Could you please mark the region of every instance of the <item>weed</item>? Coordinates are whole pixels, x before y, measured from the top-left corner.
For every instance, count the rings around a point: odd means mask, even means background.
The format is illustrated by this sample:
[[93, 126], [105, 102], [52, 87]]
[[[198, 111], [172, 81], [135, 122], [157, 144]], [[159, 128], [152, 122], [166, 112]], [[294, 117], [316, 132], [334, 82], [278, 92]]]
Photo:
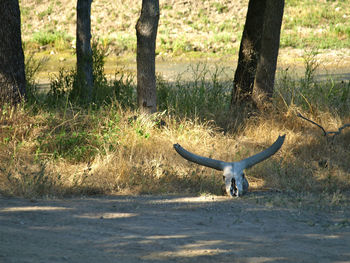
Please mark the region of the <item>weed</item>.
[[279, 94], [287, 109], [294, 107], [300, 107], [304, 110], [310, 111], [308, 113], [315, 114], [319, 111], [326, 111], [337, 112], [342, 115], [349, 111], [350, 95], [349, 87], [350, 83], [345, 81], [337, 81], [331, 78], [321, 81], [315, 78], [320, 63], [317, 58], [318, 51], [312, 50], [310, 51], [306, 51], [303, 57], [305, 70], [302, 78], [298, 79], [294, 76], [290, 75], [288, 68], [280, 73], [281, 75], [278, 79], [276, 87], [276, 94]]
[[41, 21], [44, 17], [49, 16], [52, 14], [53, 10], [53, 6], [52, 4], [48, 6], [46, 10], [38, 13], [38, 17]]
[[36, 43], [40, 45], [40, 46], [44, 46], [48, 45], [55, 46], [58, 50], [62, 50], [65, 49], [70, 46], [70, 42], [72, 39], [72, 37], [68, 36], [66, 33], [58, 31], [40, 31], [33, 34], [31, 41]]
[[[105, 103], [109, 103], [116, 99], [117, 99], [122, 107], [134, 107], [136, 104], [136, 93], [132, 75], [124, 73], [120, 70], [116, 72], [112, 80], [107, 80], [107, 76], [105, 75], [104, 68], [107, 48], [102, 46], [96, 40], [92, 46], [93, 62], [93, 77], [94, 83], [92, 95], [92, 105], [99, 107]], [[76, 70], [70, 70], [60, 69], [58, 75], [54, 75], [50, 84], [50, 90], [47, 97], [47, 100], [50, 105], [63, 105], [67, 104], [67, 101], [77, 103], [81, 106], [87, 106], [84, 101], [80, 100], [81, 85], [85, 85], [79, 79]]]
[[228, 12], [228, 7], [225, 5], [221, 3], [216, 2], [216, 3], [211, 4], [213, 5], [214, 8], [215, 6], [216, 11], [220, 14], [227, 12]]
[[228, 112], [230, 100], [230, 84], [219, 80], [225, 69], [221, 69], [217, 67], [212, 72], [208, 69], [206, 64], [199, 64], [196, 65], [187, 69], [192, 76], [190, 81], [181, 80], [180, 75], [175, 83], [176, 84], [170, 86], [160, 78], [158, 78], [157, 92], [158, 100], [158, 107], [160, 111], [165, 110], [171, 114], [175, 113], [179, 116], [193, 118], [199, 117], [203, 120], [215, 120], [220, 122], [221, 116]]
[[28, 101], [33, 105], [36, 101], [37, 103], [39, 99], [38, 95], [40, 95], [38, 92], [37, 88], [36, 79], [37, 75], [42, 69], [48, 61], [48, 57], [44, 57], [38, 60], [34, 58], [34, 53], [30, 53], [32, 54], [27, 54], [25, 57], [25, 63], [26, 85], [26, 96]]

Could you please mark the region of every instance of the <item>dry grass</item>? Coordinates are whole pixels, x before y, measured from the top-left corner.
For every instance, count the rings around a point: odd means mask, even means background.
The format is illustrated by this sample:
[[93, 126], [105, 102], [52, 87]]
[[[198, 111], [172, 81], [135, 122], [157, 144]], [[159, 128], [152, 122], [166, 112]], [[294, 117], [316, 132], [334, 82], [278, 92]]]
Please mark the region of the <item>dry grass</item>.
[[[157, 44], [160, 52], [179, 53], [196, 50], [206, 51], [211, 50], [216, 51], [231, 50], [238, 47], [237, 35], [241, 32], [247, 8], [248, 1], [189, 1], [185, 2], [173, 1], [172, 2], [161, 0], [160, 5], [161, 12], [160, 17]], [[69, 48], [70, 42], [74, 43], [76, 23], [76, 2], [67, 0], [56, 0], [49, 3], [45, 0], [22, 0], [20, 5], [21, 9], [23, 38], [29, 47], [51, 49], [56, 53]], [[92, 25], [92, 35], [112, 47], [115, 54], [133, 51], [136, 46], [136, 39], [135, 26], [141, 10], [141, 2], [119, 0], [115, 1], [95, 0], [92, 5], [91, 15]], [[67, 46], [64, 42], [68, 42]]]
[[[350, 83], [330, 81], [316, 81], [314, 77], [317, 62], [312, 55], [306, 62], [305, 76], [300, 79], [294, 78], [284, 72], [278, 77], [272, 102], [264, 111], [247, 113], [241, 108], [229, 111], [230, 87], [214, 73], [211, 80], [206, 79], [208, 72], [200, 69], [193, 73], [195, 81], [180, 81], [176, 82], [158, 81], [158, 102], [163, 112], [148, 116], [132, 110], [135, 85], [125, 75], [111, 82], [106, 81], [102, 72], [97, 76], [104, 81], [94, 83], [98, 86], [95, 104], [87, 109], [69, 101], [69, 93], [62, 93], [60, 97], [51, 97], [50, 92], [42, 101], [35, 93], [28, 102], [15, 108], [4, 104], [0, 108], [0, 194], [30, 197], [125, 193], [205, 193], [222, 194], [222, 173], [187, 162], [173, 150], [173, 143], [179, 143], [191, 152], [217, 159], [228, 161], [236, 161], [258, 152], [272, 144], [279, 135], [286, 134], [286, 139], [282, 148], [271, 158], [247, 171], [252, 190], [272, 189], [293, 191], [299, 193], [307, 192], [331, 194], [350, 190], [350, 128], [344, 129], [341, 134], [333, 138], [323, 136], [319, 128], [298, 117], [298, 113], [321, 124], [327, 131], [335, 130], [350, 121]], [[29, 79], [30, 87], [35, 87], [34, 79]], [[50, 88], [59, 89], [68, 87], [56, 85]], [[116, 97], [115, 91], [121, 93]]]
[[[248, 5], [248, 0], [230, 1], [226, 0], [190, 1], [172, 1], [160, 0], [160, 16], [157, 43], [157, 51], [162, 55], [170, 54], [175, 55], [191, 52], [204, 53], [204, 57], [216, 53], [232, 54], [238, 51], [239, 45]], [[285, 3], [284, 18], [281, 35], [281, 47], [301, 48], [316, 47], [322, 49], [349, 49], [349, 22], [350, 10], [347, 1], [327, 1], [305, 0], [301, 1], [289, 0]], [[28, 47], [55, 53], [70, 49], [74, 44], [76, 21], [76, 1], [64, 0], [24, 0], [20, 1], [23, 38]], [[114, 1], [96, 0], [92, 4], [92, 37], [99, 38], [104, 43], [110, 45], [113, 53], [117, 55], [134, 51], [136, 46], [135, 25], [141, 9], [141, 1], [130, 1], [118, 0]]]
[[[148, 193], [208, 193], [221, 194], [222, 177], [220, 173], [188, 162], [179, 157], [171, 146], [177, 142], [189, 150], [205, 156], [228, 161], [238, 160], [257, 152], [273, 143], [279, 134], [287, 134], [286, 140], [282, 148], [275, 156], [247, 172], [253, 190], [269, 188], [283, 190], [322, 192], [349, 191], [350, 185], [350, 158], [350, 132], [345, 131], [333, 140], [323, 137], [319, 130], [289, 112], [278, 109], [252, 117], [241, 128], [239, 134], [225, 134], [211, 123], [202, 123], [197, 120], [179, 119], [164, 113], [151, 116], [141, 115], [136, 112], [123, 110], [115, 105], [93, 112], [79, 109], [54, 112], [36, 111], [21, 106], [16, 110], [5, 106], [1, 109], [0, 180], [0, 190], [2, 194], [30, 197], [45, 196], [62, 196], [75, 194]], [[329, 114], [319, 114], [318, 120], [327, 129], [333, 129], [346, 122], [350, 122], [350, 117], [343, 118]], [[70, 135], [81, 132], [83, 126], [87, 140], [75, 142]], [[56, 141], [63, 129], [66, 133], [65, 141]], [[61, 152], [55, 152], [63, 142], [69, 145]], [[66, 154], [79, 149], [84, 153]]]
[[[350, 164], [344, 160], [350, 159], [349, 145], [350, 135], [348, 131], [333, 139], [322, 136], [321, 130], [312, 126], [307, 122], [287, 112], [280, 116], [272, 116], [268, 119], [263, 118], [258, 120], [258, 125], [247, 124], [249, 137], [262, 139], [264, 141], [271, 141], [280, 130], [287, 134], [286, 142], [280, 153], [280, 158], [274, 161], [270, 161], [263, 165], [253, 168], [250, 174], [258, 176], [263, 178], [267, 186], [279, 189], [289, 189], [297, 191], [325, 191], [348, 190], [350, 185]], [[339, 118], [328, 114], [323, 114], [319, 121], [324, 122], [324, 127], [329, 130], [341, 127], [334, 123], [339, 123]], [[350, 117], [341, 120], [345, 123], [349, 123]]]
[[[11, 108], [4, 107], [2, 111], [1, 154], [0, 189], [3, 194], [26, 196], [107, 193], [128, 191], [134, 193], [161, 193], [166, 192], [199, 191], [204, 188], [201, 184], [207, 184], [206, 179], [201, 183], [198, 177], [204, 176], [204, 172], [191, 176], [188, 167], [174, 163], [177, 156], [172, 149], [172, 144], [184, 137], [189, 139], [202, 140], [213, 143], [217, 135], [210, 131], [209, 126], [187, 121], [178, 122], [165, 115], [155, 116], [139, 115], [135, 112], [118, 110], [112, 111], [106, 109], [94, 114], [85, 114], [81, 111], [79, 118], [76, 112], [72, 111], [66, 112], [64, 119], [61, 112], [54, 116], [43, 112], [33, 116], [22, 108], [12, 112]], [[62, 130], [72, 133], [75, 128], [78, 133], [77, 126], [82, 126], [97, 137], [105, 138], [97, 144], [93, 145], [92, 141], [85, 141], [81, 144], [73, 146], [67, 135], [66, 139], [71, 149], [66, 148], [61, 152], [53, 153], [65, 143], [56, 139], [60, 134]], [[93, 158], [88, 150], [83, 156], [75, 152], [74, 158], [67, 152], [88, 146], [96, 150]], [[110, 127], [114, 130], [106, 130], [116, 115], [119, 121], [112, 123], [118, 127]], [[161, 116], [167, 124], [163, 127], [159, 127], [157, 120]], [[8, 108], [11, 112], [5, 113]], [[193, 167], [196, 172], [198, 167]]]

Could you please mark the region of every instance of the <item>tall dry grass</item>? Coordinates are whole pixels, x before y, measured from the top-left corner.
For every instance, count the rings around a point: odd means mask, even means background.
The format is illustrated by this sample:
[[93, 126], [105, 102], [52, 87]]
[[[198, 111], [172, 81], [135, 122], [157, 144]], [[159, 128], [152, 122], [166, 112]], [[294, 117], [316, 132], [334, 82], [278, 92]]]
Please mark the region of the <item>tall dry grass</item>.
[[[246, 172], [253, 189], [273, 188], [283, 190], [329, 192], [349, 190], [350, 184], [350, 134], [346, 131], [332, 140], [322, 136], [319, 129], [311, 126], [288, 112], [273, 112], [256, 116], [247, 121], [239, 134], [224, 133], [211, 123], [203, 123], [197, 120], [182, 119], [178, 120], [166, 114], [151, 116], [141, 115], [136, 112], [119, 109], [114, 112], [104, 109], [95, 115], [70, 112], [65, 119], [58, 115], [53, 116], [41, 111], [34, 116], [26, 111], [19, 109], [5, 113], [3, 108], [1, 117], [0, 186], [1, 194], [25, 196], [58, 196], [74, 194], [86, 194], [126, 192], [131, 193], [195, 193], [207, 192], [221, 194], [222, 173], [189, 163], [177, 155], [171, 146], [177, 142], [192, 152], [218, 159], [229, 161], [238, 160], [253, 154], [272, 144], [279, 134], [287, 134], [285, 144], [275, 156]], [[350, 122], [349, 117], [343, 119], [327, 114], [321, 119], [326, 129], [334, 129], [344, 122]], [[74, 142], [73, 130], [83, 127], [87, 138], [81, 141]], [[56, 140], [64, 129], [67, 142]], [[110, 121], [118, 115], [118, 123]], [[159, 117], [167, 124], [160, 125]], [[58, 150], [66, 142], [65, 148]], [[117, 127], [109, 127], [111, 123]]]
[[[7, 195], [34, 197], [123, 193], [135, 194], [166, 193], [205, 193], [222, 194], [222, 173], [184, 161], [173, 149], [173, 143], [179, 143], [187, 149], [201, 155], [227, 161], [239, 160], [258, 152], [272, 144], [280, 134], [286, 134], [285, 144], [273, 157], [247, 171], [247, 175], [252, 190], [273, 189], [298, 192], [333, 193], [348, 191], [350, 187], [350, 130], [345, 128], [340, 135], [333, 138], [323, 136], [319, 128], [298, 117], [297, 112], [319, 123], [327, 130], [334, 130], [346, 123], [350, 123], [350, 84], [345, 82], [318, 82], [309, 71], [302, 78], [295, 78], [282, 71], [277, 81], [275, 95], [269, 108], [264, 111], [246, 115], [239, 108], [231, 111], [227, 104], [230, 92], [225, 84], [215, 79], [198, 78], [197, 84], [184, 80], [174, 84], [163, 81], [160, 88], [164, 98], [159, 102], [163, 111], [153, 115], [144, 115], [132, 109], [132, 102], [123, 103], [124, 95], [127, 100], [135, 87], [129, 80], [121, 78], [117, 81], [102, 88], [103, 94], [110, 94], [109, 100], [87, 107], [69, 101], [69, 93], [60, 93], [61, 98], [42, 100], [37, 96], [31, 101], [14, 108], [3, 104], [0, 109], [0, 194]], [[189, 110], [183, 111], [183, 101]], [[115, 90], [119, 93], [117, 100]]]
[[[179, 157], [171, 146], [177, 142], [192, 152], [218, 159], [229, 161], [239, 160], [255, 153], [272, 144], [279, 134], [287, 134], [285, 143], [279, 152], [268, 160], [247, 171], [247, 175], [253, 189], [264, 189], [268, 188], [301, 192], [332, 192], [349, 190], [350, 184], [350, 136], [348, 130], [332, 140], [322, 136], [319, 129], [311, 126], [288, 112], [274, 111], [256, 116], [248, 120], [243, 126], [240, 133], [224, 133], [210, 122], [204, 123], [197, 120], [177, 119], [164, 113], [148, 116], [116, 107], [115, 111], [106, 108], [94, 114], [70, 111], [63, 119], [61, 114], [54, 115], [42, 112], [32, 115], [28, 109], [10, 110], [6, 114], [3, 107], [1, 114], [0, 189], [2, 194], [30, 197], [45, 196], [60, 196], [81, 194], [142, 193], [207, 193], [221, 194], [222, 176], [219, 172], [190, 163]], [[320, 118], [326, 129], [333, 129], [345, 122], [350, 122], [349, 117], [343, 119], [327, 114]], [[85, 138], [80, 142], [73, 134], [78, 132], [83, 126]], [[58, 140], [62, 131], [65, 131], [65, 141]]]

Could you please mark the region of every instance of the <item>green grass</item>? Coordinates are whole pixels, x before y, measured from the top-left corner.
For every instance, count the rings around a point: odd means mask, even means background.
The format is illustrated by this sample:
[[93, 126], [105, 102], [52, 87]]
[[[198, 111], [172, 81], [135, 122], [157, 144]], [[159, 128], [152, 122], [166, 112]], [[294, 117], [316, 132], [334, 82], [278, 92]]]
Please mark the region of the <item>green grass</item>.
[[70, 43], [71, 42], [73, 38], [67, 35], [66, 33], [58, 31], [40, 31], [33, 34], [31, 40], [26, 44], [31, 47], [31, 44], [36, 44], [39, 46], [49, 46], [53, 47], [59, 51], [61, 51], [65, 50], [71, 46]]
[[179, 78], [173, 84], [169, 84], [161, 78], [158, 78], [157, 94], [158, 96], [158, 105], [159, 111], [166, 111], [170, 114], [175, 114], [182, 117], [188, 117], [192, 119], [199, 118], [205, 121], [214, 120], [222, 125], [227, 119], [227, 117], [222, 117], [229, 114], [230, 97], [231, 93], [231, 83], [222, 79], [224, 76], [224, 68], [217, 67], [211, 72], [205, 63], [200, 63], [188, 68], [188, 71], [191, 75], [190, 80], [186, 81]]
[[346, 1], [327, 1], [323, 2], [317, 1], [286, 1], [286, 8], [283, 23], [281, 37], [281, 47], [306, 48], [330, 49], [349, 48], [350, 46], [350, 40], [348, 31], [350, 27], [349, 16], [350, 7]]
[[44, 17], [49, 16], [52, 14], [53, 10], [53, 6], [51, 3], [47, 8], [47, 9], [43, 11], [38, 13], [38, 17], [41, 21]]
[[342, 81], [336, 81], [331, 78], [329, 78], [324, 81], [318, 81], [315, 79], [315, 75], [320, 65], [317, 60], [318, 50], [310, 50], [312, 51], [307, 51], [303, 57], [305, 68], [304, 77], [297, 80], [296, 76], [289, 74], [288, 70], [282, 71], [278, 79], [277, 94], [279, 93], [285, 104], [286, 108], [290, 108], [291, 106], [295, 105], [312, 114], [318, 111], [325, 112], [331, 111], [332, 112], [336, 112], [341, 115], [346, 115], [350, 110], [349, 98], [350, 92], [350, 82]]
[[[203, 1], [197, 0], [184, 4], [179, 2], [171, 6], [165, 3], [160, 5], [161, 13], [158, 30], [157, 51], [159, 53], [177, 56], [184, 54], [190, 55], [195, 52], [205, 54], [212, 53], [224, 55], [228, 53], [237, 53], [246, 15], [245, 8], [249, 5], [247, 0], [241, 3], [221, 1]], [[350, 48], [350, 7], [346, 1], [330, 1], [304, 0], [300, 1], [286, 0], [281, 36], [281, 48], [289, 47], [301, 49], [309, 48], [330, 49]], [[69, 43], [74, 38], [75, 26], [75, 6], [67, 0], [54, 2], [48, 5], [46, 1], [41, 1], [32, 8], [33, 0], [21, 2], [23, 40], [34, 50], [46, 45], [59, 51], [72, 49]], [[136, 47], [135, 24], [139, 15], [140, 3], [134, 2], [123, 4], [114, 3], [117, 8], [112, 5], [102, 8], [102, 0], [98, 0], [92, 4], [93, 14], [92, 25], [93, 37], [107, 40], [112, 51], [117, 55], [134, 53]], [[29, 45], [35, 42], [39, 45]]]

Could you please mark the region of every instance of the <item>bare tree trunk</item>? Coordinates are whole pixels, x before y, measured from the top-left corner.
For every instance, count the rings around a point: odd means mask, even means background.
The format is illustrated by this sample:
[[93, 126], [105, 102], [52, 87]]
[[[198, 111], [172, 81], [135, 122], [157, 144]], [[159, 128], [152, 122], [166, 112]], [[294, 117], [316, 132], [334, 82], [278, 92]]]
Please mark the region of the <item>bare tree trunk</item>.
[[93, 82], [93, 64], [91, 42], [91, 8], [92, 0], [77, 0], [77, 17], [76, 40], [77, 64], [78, 83], [77, 87], [78, 89], [77, 94], [80, 100], [86, 102], [90, 102], [92, 98]]
[[231, 105], [245, 101], [251, 100], [253, 90], [256, 68], [260, 54], [260, 50], [263, 31], [264, 16], [267, 0], [250, 0], [246, 17], [246, 20], [244, 28], [240, 46], [238, 63], [234, 78], [234, 85], [232, 91], [232, 96]]
[[156, 102], [156, 87], [155, 64], [155, 56], [156, 40], [159, 17], [159, 0], [143, 0], [141, 14], [136, 24], [137, 46], [137, 89], [138, 105], [141, 110], [148, 113], [153, 113], [157, 111]]
[[16, 103], [20, 102], [21, 98], [24, 98], [26, 89], [25, 69], [24, 62], [24, 55], [22, 47], [21, 32], [21, 25], [19, 5], [18, 0], [1, 0], [0, 3], [0, 106], [3, 102]]
[[275, 76], [280, 40], [280, 33], [283, 15], [284, 5], [284, 0], [267, 0], [266, 6], [265, 17], [262, 40], [259, 60], [258, 61], [254, 84], [253, 97], [253, 101], [258, 107], [262, 107], [264, 103], [270, 99], [273, 94]]

